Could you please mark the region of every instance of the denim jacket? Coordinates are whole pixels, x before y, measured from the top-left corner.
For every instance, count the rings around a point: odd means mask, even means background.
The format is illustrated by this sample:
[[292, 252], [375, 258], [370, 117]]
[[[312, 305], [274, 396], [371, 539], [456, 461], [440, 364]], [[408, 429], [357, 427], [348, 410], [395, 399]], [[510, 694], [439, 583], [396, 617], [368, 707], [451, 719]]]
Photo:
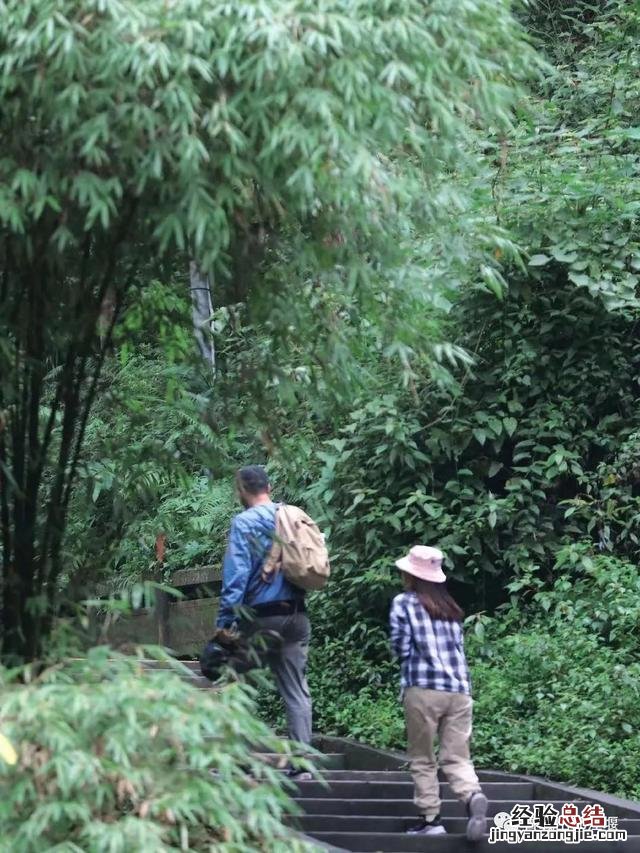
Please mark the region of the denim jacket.
[[305, 594], [286, 580], [281, 572], [276, 573], [270, 582], [263, 581], [261, 576], [262, 568], [271, 548], [274, 536], [276, 505], [271, 502], [250, 508], [236, 515], [231, 525], [227, 550], [224, 558], [222, 591], [216, 623], [218, 627], [227, 627], [237, 620], [236, 609], [242, 605], [250, 607], [260, 604], [290, 600], [301, 597]]

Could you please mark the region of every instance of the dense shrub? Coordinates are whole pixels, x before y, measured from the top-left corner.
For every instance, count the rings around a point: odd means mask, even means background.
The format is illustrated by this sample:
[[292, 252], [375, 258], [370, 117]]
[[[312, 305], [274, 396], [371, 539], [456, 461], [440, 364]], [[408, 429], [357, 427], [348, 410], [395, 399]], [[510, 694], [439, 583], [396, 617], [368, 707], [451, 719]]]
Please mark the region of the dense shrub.
[[[326, 734], [346, 734], [357, 739], [382, 746], [392, 746], [402, 741], [404, 733], [404, 725], [398, 714], [398, 690], [395, 666], [390, 660], [383, 660], [376, 666], [372, 666], [356, 635], [341, 639], [319, 638], [311, 653], [309, 682], [314, 700], [314, 728]], [[386, 645], [386, 633], [378, 638]], [[369, 637], [369, 651], [373, 640]]]
[[17, 749], [19, 760], [14, 767], [0, 763], [0, 849], [9, 853], [37, 853], [54, 849], [71, 853], [115, 853], [177, 851], [304, 851], [306, 846], [290, 834], [282, 822], [293, 807], [282, 787], [279, 774], [251, 755], [249, 744], [261, 743], [274, 752], [285, 748], [253, 715], [252, 690], [233, 682], [216, 692], [195, 689], [181, 681], [178, 670], [143, 671], [138, 660], [113, 655], [107, 648], [96, 648], [81, 662], [55, 665], [27, 684], [19, 684], [4, 670], [0, 708], [0, 727]]
[[531, 773], [561, 781], [634, 798], [640, 798], [640, 780], [637, 757], [640, 746], [640, 662], [628, 663], [624, 655], [606, 646], [584, 626], [567, 624], [550, 629], [541, 620], [515, 634], [499, 636], [489, 644], [490, 657], [478, 657], [471, 642], [470, 656], [473, 666], [475, 697], [474, 755], [479, 766]]
[[181, 372], [169, 363], [166, 355], [142, 344], [135, 355], [122, 354], [119, 362], [110, 362], [102, 378], [102, 391], [88, 425], [84, 456], [79, 473], [79, 483], [72, 505], [63, 581], [72, 588], [93, 590], [96, 580], [108, 580], [115, 588], [133, 582], [155, 568], [155, 540], [160, 532], [166, 535], [165, 569], [169, 575], [172, 570], [221, 560], [225, 545], [226, 529], [232, 513], [237, 509], [231, 478], [221, 477], [221, 455], [211, 451], [209, 429], [201, 418], [192, 394], [185, 389]]
[[[547, 579], [559, 548], [588, 534], [597, 542], [634, 557], [640, 552], [629, 527], [637, 523], [637, 500], [630, 496], [614, 520], [606, 517], [612, 502], [599, 503], [603, 467], [615, 465], [626, 438], [638, 429], [636, 379], [640, 356], [632, 319], [604, 312], [598, 299], [567, 284], [523, 286], [515, 281], [499, 316], [490, 298], [476, 296], [453, 311], [460, 328], [470, 327], [463, 341], [477, 353], [474, 368], [459, 375], [460, 385], [452, 391], [438, 387], [426, 377], [413, 389], [384, 388], [353, 410], [338, 435], [326, 442], [319, 455], [323, 467], [309, 494], [329, 530], [338, 568], [334, 620], [344, 601], [344, 625], [350, 625], [353, 602], [371, 621], [385, 616], [385, 606], [396, 582], [392, 562], [407, 547], [418, 542], [438, 543], [446, 553], [449, 573], [460, 582], [469, 609], [491, 608], [502, 602], [504, 583], [532, 567], [541, 567]], [[598, 503], [599, 514], [589, 513], [590, 503]]]

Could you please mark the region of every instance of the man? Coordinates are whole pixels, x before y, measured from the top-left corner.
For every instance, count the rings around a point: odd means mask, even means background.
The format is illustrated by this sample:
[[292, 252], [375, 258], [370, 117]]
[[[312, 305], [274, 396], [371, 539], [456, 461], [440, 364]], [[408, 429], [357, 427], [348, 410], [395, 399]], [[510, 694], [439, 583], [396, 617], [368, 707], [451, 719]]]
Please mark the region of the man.
[[[217, 627], [226, 628], [241, 620], [238, 611], [241, 607], [252, 609], [254, 617], [248, 626], [242, 628], [250, 633], [261, 630], [277, 632], [283, 639], [282, 646], [267, 658], [285, 706], [290, 739], [305, 744], [311, 743], [312, 711], [311, 699], [305, 675], [310, 637], [310, 625], [305, 606], [305, 592], [288, 582], [282, 572], [277, 572], [266, 582], [262, 576], [262, 570], [274, 540], [276, 507], [271, 498], [271, 487], [265, 471], [261, 466], [246, 466], [236, 473], [236, 487], [239, 498], [245, 509], [233, 519], [223, 566], [223, 585], [217, 621]], [[291, 769], [288, 775], [299, 780], [313, 777], [308, 773]]]

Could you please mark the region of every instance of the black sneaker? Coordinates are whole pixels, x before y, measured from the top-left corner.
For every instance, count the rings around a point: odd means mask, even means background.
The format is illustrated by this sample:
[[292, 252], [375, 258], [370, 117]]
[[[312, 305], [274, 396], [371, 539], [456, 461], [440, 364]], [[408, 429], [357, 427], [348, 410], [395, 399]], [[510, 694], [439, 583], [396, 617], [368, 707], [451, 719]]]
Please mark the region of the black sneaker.
[[426, 817], [423, 817], [420, 822], [411, 827], [406, 830], [407, 834], [418, 835], [441, 835], [446, 834], [446, 830], [442, 823], [439, 815], [427, 822]]
[[481, 840], [486, 833], [488, 801], [486, 796], [480, 791], [473, 793], [467, 803], [467, 811], [469, 818], [466, 831], [466, 836], [469, 841], [476, 842]]

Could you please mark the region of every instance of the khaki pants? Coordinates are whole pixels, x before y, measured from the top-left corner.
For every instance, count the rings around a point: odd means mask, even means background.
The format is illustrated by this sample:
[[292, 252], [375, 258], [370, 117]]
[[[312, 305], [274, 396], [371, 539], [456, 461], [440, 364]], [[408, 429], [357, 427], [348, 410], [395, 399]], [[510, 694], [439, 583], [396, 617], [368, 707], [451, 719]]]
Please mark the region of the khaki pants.
[[415, 789], [415, 803], [421, 814], [430, 820], [440, 813], [441, 802], [439, 794], [438, 765], [434, 749], [435, 737], [439, 737], [439, 762], [455, 796], [466, 802], [473, 793], [481, 790], [470, 756], [469, 747], [472, 725], [472, 698], [465, 694], [411, 687], [404, 692], [404, 705], [408, 739], [408, 748]]

